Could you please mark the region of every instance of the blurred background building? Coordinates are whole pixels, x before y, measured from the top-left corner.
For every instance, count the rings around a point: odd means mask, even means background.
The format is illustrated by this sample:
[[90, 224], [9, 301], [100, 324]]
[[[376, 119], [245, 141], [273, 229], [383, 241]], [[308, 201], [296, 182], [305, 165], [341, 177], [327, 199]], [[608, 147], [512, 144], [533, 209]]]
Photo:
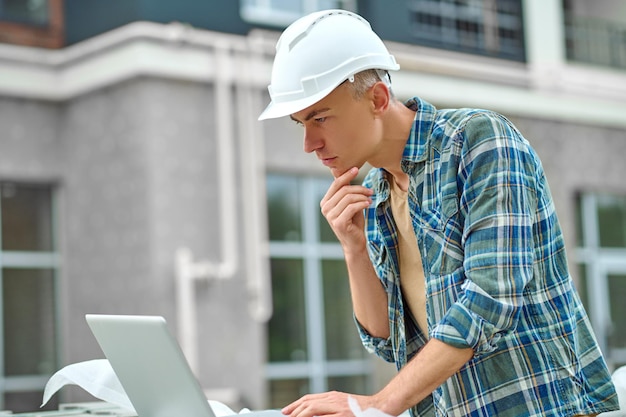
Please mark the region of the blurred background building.
[[[38, 409], [46, 379], [63, 365], [103, 357], [84, 320], [84, 313], [157, 314], [166, 317], [209, 397], [237, 407], [277, 408], [305, 393], [333, 389], [368, 394], [384, 384], [395, 371], [364, 352], [354, 328], [342, 251], [319, 212], [319, 202], [332, 178], [313, 156], [302, 152], [302, 131], [286, 118], [259, 123], [256, 118], [269, 100], [267, 90], [275, 43], [281, 30], [298, 17], [316, 9], [342, 7], [362, 14], [385, 41], [403, 69], [392, 77], [395, 94], [405, 100], [417, 94], [439, 107], [485, 107], [504, 113], [522, 130], [543, 160], [568, 245], [569, 264], [611, 368], [626, 363], [626, 29], [626, 3], [622, 0], [321, 0], [0, 0], [0, 409], [19, 411]], [[66, 387], [49, 407], [87, 399], [84, 391]]]

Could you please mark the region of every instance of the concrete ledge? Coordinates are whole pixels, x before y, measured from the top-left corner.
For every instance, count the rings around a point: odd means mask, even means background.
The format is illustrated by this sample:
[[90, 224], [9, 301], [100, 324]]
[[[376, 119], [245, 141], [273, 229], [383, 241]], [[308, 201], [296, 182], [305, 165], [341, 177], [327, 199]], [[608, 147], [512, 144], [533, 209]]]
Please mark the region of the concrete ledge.
[[[150, 22], [136, 22], [61, 50], [0, 45], [0, 95], [54, 101], [62, 101], [139, 76], [150, 76], [210, 83], [218, 77], [233, 84], [248, 86], [264, 91], [269, 82], [274, 46], [278, 33], [255, 30], [247, 37], [195, 29], [178, 23], [164, 25]], [[496, 110], [506, 114], [626, 128], [626, 72], [580, 65], [547, 63], [543, 65], [513, 62], [410, 45], [389, 43], [389, 47], [403, 69], [392, 76], [394, 90], [401, 99], [417, 94], [441, 106], [458, 107], [462, 106], [483, 107]]]

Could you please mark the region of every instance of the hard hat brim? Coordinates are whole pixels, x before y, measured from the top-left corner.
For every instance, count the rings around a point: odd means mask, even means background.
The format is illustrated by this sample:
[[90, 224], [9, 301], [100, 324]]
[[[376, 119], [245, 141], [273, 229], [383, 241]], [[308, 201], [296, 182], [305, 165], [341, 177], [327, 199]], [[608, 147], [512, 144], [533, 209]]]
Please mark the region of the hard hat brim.
[[337, 86], [333, 86], [308, 97], [298, 100], [283, 102], [277, 102], [272, 100], [258, 118], [259, 121], [263, 120], [284, 117], [296, 113], [313, 105], [331, 93]]

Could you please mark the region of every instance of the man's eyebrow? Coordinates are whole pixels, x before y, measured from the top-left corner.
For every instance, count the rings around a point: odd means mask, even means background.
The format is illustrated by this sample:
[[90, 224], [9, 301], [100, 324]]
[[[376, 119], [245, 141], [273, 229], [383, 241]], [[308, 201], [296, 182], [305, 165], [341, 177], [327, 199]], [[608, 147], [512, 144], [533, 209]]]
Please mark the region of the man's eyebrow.
[[[319, 114], [327, 111], [331, 109], [329, 108], [324, 108], [320, 109], [313, 110], [309, 113], [308, 113], [304, 119], [304, 121], [308, 121], [310, 120]], [[301, 122], [292, 116], [294, 115], [290, 115], [290, 117], [293, 121], [297, 122]]]

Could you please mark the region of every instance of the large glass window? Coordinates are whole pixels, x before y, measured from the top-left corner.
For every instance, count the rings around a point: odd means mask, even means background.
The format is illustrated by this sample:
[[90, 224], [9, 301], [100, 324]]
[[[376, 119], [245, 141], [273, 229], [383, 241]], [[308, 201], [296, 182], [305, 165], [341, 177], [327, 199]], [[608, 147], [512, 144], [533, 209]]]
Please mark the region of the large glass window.
[[279, 27], [285, 27], [300, 17], [315, 11], [327, 9], [336, 9], [355, 10], [355, 0], [242, 0], [240, 12], [242, 18], [248, 22]]
[[[54, 242], [54, 206], [53, 191], [50, 186], [4, 182], [0, 182], [0, 298], [2, 319], [0, 367], [0, 409], [9, 409], [16, 412], [38, 410], [41, 403], [43, 388], [49, 377], [57, 368], [56, 293], [56, 277], [59, 264]], [[55, 400], [46, 408], [56, 408]]]
[[521, 61], [525, 60], [522, 7], [521, 0], [408, 0], [408, 4], [411, 22], [411, 30], [412, 38], [416, 43], [434, 47]]
[[591, 319], [594, 330], [609, 365], [614, 368], [626, 364], [626, 306], [623, 301], [626, 296], [626, 196], [607, 194], [589, 193], [581, 196], [578, 206], [578, 242], [576, 254], [579, 265], [579, 276], [578, 287]]
[[274, 308], [274, 314], [269, 323], [269, 362], [267, 366], [267, 376], [270, 381], [270, 408], [281, 407], [307, 393], [337, 390], [366, 394], [371, 388], [371, 363], [362, 345], [352, 317], [352, 308], [346, 267], [341, 248], [320, 211], [319, 203], [330, 184], [329, 180], [311, 177], [269, 175], [267, 181], [271, 267]]

